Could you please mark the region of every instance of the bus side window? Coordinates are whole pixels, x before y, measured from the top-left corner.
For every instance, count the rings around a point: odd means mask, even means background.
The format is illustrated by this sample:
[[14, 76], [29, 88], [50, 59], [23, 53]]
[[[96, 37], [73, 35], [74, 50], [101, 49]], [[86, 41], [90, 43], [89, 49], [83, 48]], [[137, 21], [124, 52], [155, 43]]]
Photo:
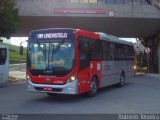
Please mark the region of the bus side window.
[[110, 47], [111, 59], [114, 60], [115, 60], [115, 53], [116, 49], [115, 48], [115, 44], [114, 43], [110, 43]]
[[7, 55], [7, 49], [4, 48], [0, 48], [0, 65], [4, 65], [6, 61]]
[[89, 66], [89, 61], [88, 46], [88, 40], [84, 38], [79, 38], [79, 42], [78, 46], [79, 52], [79, 70], [81, 70]]
[[114, 56], [117, 61], [122, 60], [124, 60], [124, 46], [122, 44], [116, 43], [115, 46], [115, 56]]
[[104, 41], [103, 44], [103, 50], [104, 58], [102, 58], [106, 61], [111, 61], [112, 60], [110, 46], [110, 42]]
[[128, 60], [133, 60], [134, 58], [134, 53], [133, 55], [134, 51], [132, 46], [125, 45], [125, 59]]
[[99, 40], [94, 40], [94, 39], [90, 41], [89, 44], [90, 59], [92, 61], [102, 61], [103, 59], [103, 42]]

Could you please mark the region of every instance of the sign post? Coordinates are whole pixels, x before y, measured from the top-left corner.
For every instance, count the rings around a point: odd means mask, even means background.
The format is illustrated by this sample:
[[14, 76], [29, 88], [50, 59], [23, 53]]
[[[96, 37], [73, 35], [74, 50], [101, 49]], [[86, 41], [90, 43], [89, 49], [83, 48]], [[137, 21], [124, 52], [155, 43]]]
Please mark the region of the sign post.
[[146, 46], [145, 51], [147, 55], [147, 71], [149, 74], [149, 57], [150, 49], [151, 48], [147, 47]]

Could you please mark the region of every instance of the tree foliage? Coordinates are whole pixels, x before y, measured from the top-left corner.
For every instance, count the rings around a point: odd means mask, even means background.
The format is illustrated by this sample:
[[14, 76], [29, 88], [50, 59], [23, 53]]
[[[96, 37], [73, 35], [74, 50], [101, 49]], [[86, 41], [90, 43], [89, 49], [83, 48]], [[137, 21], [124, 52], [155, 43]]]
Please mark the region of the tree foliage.
[[15, 32], [18, 28], [19, 27], [21, 22], [19, 16], [18, 12], [18, 8], [16, 6], [16, 0], [0, 0], [0, 37], [3, 37], [10, 38], [11, 34]]

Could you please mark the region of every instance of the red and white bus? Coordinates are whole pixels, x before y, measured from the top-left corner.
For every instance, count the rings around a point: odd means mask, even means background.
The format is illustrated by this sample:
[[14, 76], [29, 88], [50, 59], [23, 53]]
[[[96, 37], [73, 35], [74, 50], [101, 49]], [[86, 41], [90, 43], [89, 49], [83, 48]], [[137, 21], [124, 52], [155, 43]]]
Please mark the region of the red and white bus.
[[41, 92], [49, 94], [47, 95], [52, 95], [56, 93], [61, 94], [75, 94], [88, 93], [88, 95], [92, 96], [96, 95], [98, 89], [106, 86], [118, 83], [122, 87], [124, 84], [125, 80], [132, 76], [134, 72], [133, 68], [134, 62], [134, 56], [133, 43], [121, 40], [114, 36], [108, 35], [104, 33], [96, 33], [78, 29], [64, 28], [52, 28], [50, 29], [45, 29], [33, 31], [30, 34], [28, 42], [27, 55], [27, 84], [28, 82], [27, 89], [28, 91]]

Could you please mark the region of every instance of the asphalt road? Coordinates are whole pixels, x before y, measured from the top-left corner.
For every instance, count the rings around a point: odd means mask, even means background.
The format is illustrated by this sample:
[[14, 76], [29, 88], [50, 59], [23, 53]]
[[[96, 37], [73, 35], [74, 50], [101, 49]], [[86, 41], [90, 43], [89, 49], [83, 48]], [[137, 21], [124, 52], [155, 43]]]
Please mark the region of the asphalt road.
[[104, 113], [154, 113], [160, 113], [160, 75], [147, 74], [147, 75], [137, 77], [132, 80], [128, 81], [126, 85], [124, 87], [120, 88], [116, 86], [112, 86], [101, 89], [96, 97], [90, 98], [83, 95], [78, 96], [74, 96], [58, 95], [54, 97], [51, 97], [45, 94], [28, 92], [26, 91], [26, 87], [25, 83], [1, 85], [0, 88], [0, 113], [11, 113], [22, 114], [20, 113], [29, 114], [39, 114], [37, 113], [44, 114], [49, 114], [60, 113], [58, 114], [67, 113], [79, 113], [77, 114], [83, 113], [88, 114], [99, 113], [103, 114]]

